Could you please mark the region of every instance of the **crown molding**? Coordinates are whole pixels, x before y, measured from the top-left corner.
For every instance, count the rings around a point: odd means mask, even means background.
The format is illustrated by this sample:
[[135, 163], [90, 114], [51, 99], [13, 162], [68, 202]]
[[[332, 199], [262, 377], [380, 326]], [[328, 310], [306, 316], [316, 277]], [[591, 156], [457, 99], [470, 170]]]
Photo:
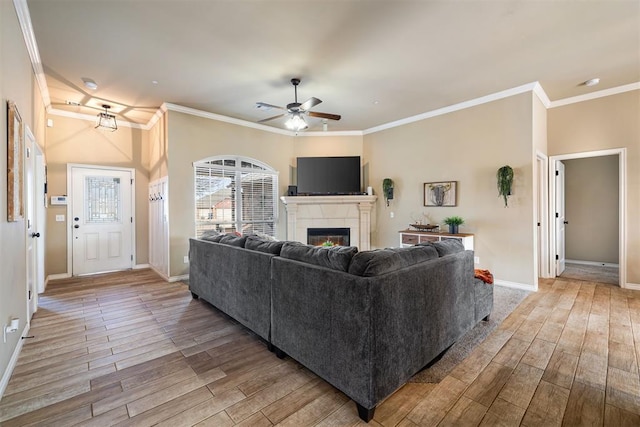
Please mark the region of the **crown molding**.
[[387, 123], [382, 125], [367, 129], [363, 131], [364, 135], [396, 127], [431, 118], [473, 107], [520, 94], [533, 91], [537, 82], [533, 82], [513, 88], [491, 94], [438, 109], [403, 119]]
[[26, 0], [13, 0], [20, 27], [21, 28], [36, 80], [41, 93], [42, 100], [46, 111], [49, 111], [51, 107], [51, 101], [41, 59], [39, 55], [39, 51], [35, 37], [28, 7]]
[[554, 108], [595, 99], [632, 91], [636, 90], [640, 90], [640, 82], [625, 85], [602, 90], [582, 95], [566, 98], [551, 102], [547, 108]]
[[543, 88], [539, 82], [535, 82], [533, 89], [533, 93], [537, 96], [544, 106], [544, 107], [548, 109], [551, 103], [551, 102]]

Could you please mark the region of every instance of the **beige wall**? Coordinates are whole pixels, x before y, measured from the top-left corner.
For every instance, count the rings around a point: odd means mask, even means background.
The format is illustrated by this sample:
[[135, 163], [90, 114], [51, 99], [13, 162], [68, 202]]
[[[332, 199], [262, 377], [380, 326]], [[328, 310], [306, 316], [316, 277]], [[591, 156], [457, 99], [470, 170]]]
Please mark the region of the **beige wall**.
[[[95, 129], [95, 122], [59, 116], [49, 115], [49, 119], [53, 120], [53, 126], [46, 129], [46, 148], [48, 191], [48, 196], [69, 194], [67, 187], [67, 167], [69, 163], [129, 168], [135, 168], [135, 191], [136, 245], [135, 264], [144, 264], [148, 263], [148, 211], [149, 143], [149, 131], [122, 126], [115, 132], [107, 132]], [[49, 205], [47, 212], [46, 265], [45, 275], [72, 273], [67, 271], [67, 231], [70, 219], [66, 217], [66, 206]], [[65, 222], [55, 222], [55, 216], [65, 214]]]
[[548, 136], [549, 156], [618, 148], [626, 148], [627, 152], [626, 178], [627, 182], [627, 230], [626, 234], [627, 248], [627, 283], [640, 284], [640, 223], [638, 219], [640, 212], [640, 153], [640, 90], [624, 93], [550, 109], [548, 113]]
[[27, 321], [26, 256], [26, 230], [25, 221], [7, 222], [7, 110], [7, 99], [15, 102], [24, 125], [28, 126], [41, 145], [41, 130], [43, 126], [44, 106], [35, 82], [30, 60], [19, 25], [13, 3], [9, 1], [0, 1], [0, 105], [0, 133], [2, 142], [0, 152], [0, 170], [2, 171], [0, 183], [0, 326], [4, 325], [12, 318], [20, 318], [18, 331], [7, 335], [7, 343], [0, 342], [0, 378], [5, 376], [10, 360], [16, 349]]
[[618, 264], [619, 253], [618, 248], [619, 206], [618, 201], [619, 175], [618, 156], [604, 156], [588, 158], [565, 160], [565, 210], [568, 223], [565, 234], [566, 238], [566, 259], [573, 260], [612, 263]]
[[[193, 162], [213, 156], [226, 155], [246, 156], [267, 164], [278, 171], [279, 194], [285, 194], [289, 181], [290, 160], [293, 156], [293, 137], [267, 132], [173, 111], [168, 111], [168, 147], [170, 250], [169, 275], [173, 277], [188, 274], [188, 265], [183, 263], [183, 257], [188, 254], [188, 239], [195, 233], [194, 211]], [[286, 214], [281, 203], [277, 231], [278, 237], [284, 239], [286, 232]]]
[[168, 159], [167, 154], [168, 148], [167, 129], [168, 125], [167, 114], [166, 112], [161, 115], [159, 120], [153, 125], [149, 131], [149, 182], [152, 182], [168, 175]]
[[[460, 231], [474, 233], [476, 254], [480, 259], [480, 267], [490, 269], [498, 280], [533, 286], [535, 281], [534, 264], [534, 244], [532, 192], [532, 94], [528, 93], [368, 135], [364, 139], [364, 157], [370, 168], [370, 183], [378, 194], [382, 194], [381, 181], [388, 176], [395, 181], [395, 197], [388, 208], [380, 198], [376, 204], [377, 224], [372, 236], [372, 244], [376, 247], [398, 246], [398, 231], [404, 229], [416, 219], [428, 217], [430, 223], [441, 223], [446, 216], [460, 215], [467, 221]], [[423, 183], [449, 180], [458, 181], [458, 207], [426, 208], [423, 204]], [[496, 169], [506, 164], [513, 166], [515, 173], [514, 190], [507, 209], [496, 192]]]
[[[170, 276], [174, 277], [188, 273], [188, 266], [183, 262], [183, 258], [188, 252], [188, 238], [194, 236], [193, 162], [214, 156], [225, 155], [237, 155], [249, 157], [265, 163], [278, 171], [279, 195], [285, 195], [288, 187], [294, 180], [296, 158], [304, 156], [355, 155], [362, 155], [362, 136], [308, 137], [297, 137], [268, 132], [177, 112], [169, 111], [167, 117], [169, 188], [170, 248]], [[279, 202], [279, 217], [277, 227], [277, 238], [286, 239], [286, 212], [283, 204]]]

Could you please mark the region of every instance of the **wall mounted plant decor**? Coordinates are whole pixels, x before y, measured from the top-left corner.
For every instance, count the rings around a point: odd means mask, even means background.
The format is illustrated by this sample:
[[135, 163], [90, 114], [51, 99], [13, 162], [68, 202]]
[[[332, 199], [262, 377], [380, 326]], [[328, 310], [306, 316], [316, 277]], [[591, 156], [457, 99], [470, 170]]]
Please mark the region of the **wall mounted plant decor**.
[[511, 195], [512, 183], [513, 185], [514, 171], [510, 166], [506, 165], [498, 169], [497, 174], [497, 185], [499, 196], [502, 196], [504, 199], [505, 207], [508, 207], [508, 196]]
[[383, 191], [384, 197], [386, 201], [387, 206], [389, 206], [389, 200], [392, 200], [394, 197], [394, 185], [393, 180], [389, 178], [385, 178], [382, 185], [383, 187]]

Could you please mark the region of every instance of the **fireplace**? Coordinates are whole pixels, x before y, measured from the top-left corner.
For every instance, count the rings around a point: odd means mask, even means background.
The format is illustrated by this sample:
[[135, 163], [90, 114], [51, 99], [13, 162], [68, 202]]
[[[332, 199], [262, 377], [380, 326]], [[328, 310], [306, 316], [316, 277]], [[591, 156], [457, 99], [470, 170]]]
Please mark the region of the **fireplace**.
[[[350, 246], [350, 228], [307, 228], [307, 243], [314, 246], [328, 245], [329, 246], [335, 245], [340, 246]], [[331, 245], [330, 245], [326, 242], [331, 242]]]

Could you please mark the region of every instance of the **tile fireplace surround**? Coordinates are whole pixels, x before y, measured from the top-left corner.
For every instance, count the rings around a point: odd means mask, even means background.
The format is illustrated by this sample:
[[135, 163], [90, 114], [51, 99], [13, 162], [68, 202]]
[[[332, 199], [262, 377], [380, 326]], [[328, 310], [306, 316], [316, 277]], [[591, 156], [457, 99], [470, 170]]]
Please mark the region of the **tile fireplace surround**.
[[284, 196], [280, 198], [286, 206], [287, 216], [287, 239], [307, 243], [307, 228], [350, 228], [350, 245], [355, 246], [361, 251], [370, 249], [371, 211], [378, 196], [358, 195], [360, 196]]

